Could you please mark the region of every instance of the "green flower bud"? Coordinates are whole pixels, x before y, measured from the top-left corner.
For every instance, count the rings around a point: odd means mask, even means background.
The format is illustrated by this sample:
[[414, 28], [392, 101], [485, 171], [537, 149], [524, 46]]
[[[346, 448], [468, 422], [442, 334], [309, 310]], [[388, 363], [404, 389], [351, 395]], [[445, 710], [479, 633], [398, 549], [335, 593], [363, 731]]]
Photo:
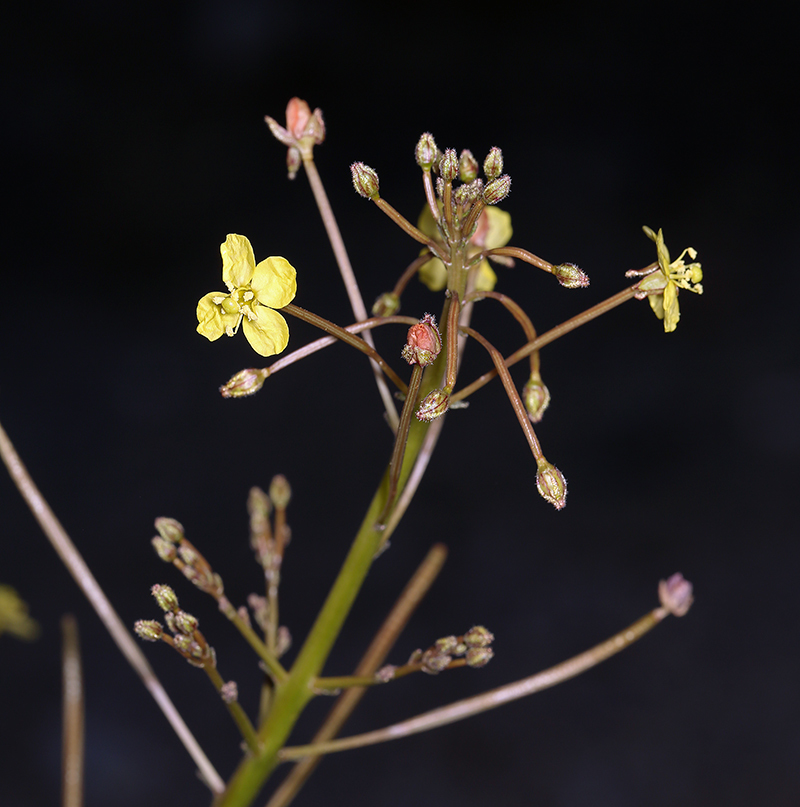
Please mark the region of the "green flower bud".
[[248, 368], [238, 372], [224, 385], [218, 388], [223, 398], [234, 398], [245, 397], [254, 394], [260, 390], [269, 375], [269, 368]]
[[487, 183], [485, 187], [483, 197], [487, 204], [493, 205], [498, 203], [507, 197], [510, 191], [511, 179], [509, 175], [503, 175]]
[[494, 640], [494, 635], [487, 629], [483, 626], [473, 626], [463, 637], [464, 642], [471, 647], [488, 647]]
[[453, 635], [437, 639], [434, 645], [438, 652], [444, 654], [454, 654], [459, 644], [457, 637]]
[[138, 637], [147, 641], [156, 641], [160, 640], [163, 634], [164, 630], [163, 626], [157, 621], [153, 620], [138, 620], [134, 625], [134, 630]]
[[176, 631], [188, 636], [191, 636], [198, 627], [198, 621], [196, 617], [182, 610], [179, 610], [174, 613], [174, 625]]
[[550, 402], [550, 394], [548, 389], [542, 382], [540, 373], [532, 373], [522, 392], [522, 398], [530, 419], [534, 423], [540, 422]]
[[478, 162], [470, 151], [466, 149], [461, 152], [459, 160], [459, 177], [463, 183], [470, 183], [476, 179], [478, 172]]
[[442, 156], [439, 166], [439, 173], [442, 179], [446, 182], [452, 182], [457, 178], [459, 170], [459, 161], [454, 149], [447, 149]]
[[590, 283], [588, 276], [577, 265], [570, 263], [566, 263], [559, 265], [554, 265], [552, 272], [556, 277], [561, 285], [567, 288], [576, 288], [587, 287]]
[[488, 180], [493, 180], [497, 178], [501, 175], [503, 168], [503, 158], [501, 148], [493, 147], [490, 151], [485, 159], [483, 167], [484, 173]]
[[416, 417], [421, 421], [426, 422], [430, 422], [443, 415], [449, 409], [449, 395], [440, 390], [434, 390], [423, 399], [416, 413]]
[[179, 609], [178, 599], [173, 589], [169, 586], [156, 584], [151, 587], [151, 593], [154, 597], [158, 605], [166, 612], [173, 612]]
[[177, 557], [177, 551], [175, 545], [165, 540], [159, 536], [156, 536], [151, 539], [151, 543], [161, 560], [167, 562], [171, 562]]
[[155, 520], [155, 526], [160, 535], [164, 540], [178, 545], [183, 539], [185, 535], [183, 526], [179, 522], [174, 519], [164, 517], [160, 517]]
[[398, 312], [400, 308], [400, 300], [397, 294], [390, 292], [385, 292], [377, 298], [372, 307], [372, 315], [378, 317], [384, 317], [391, 316]]
[[493, 658], [494, 653], [491, 647], [472, 647], [467, 650], [465, 656], [466, 664], [471, 667], [478, 668], [485, 666]]
[[360, 162], [356, 162], [351, 165], [351, 171], [353, 183], [356, 192], [366, 198], [375, 199], [379, 197], [379, 182], [377, 173], [370, 167]]
[[541, 496], [558, 510], [564, 509], [567, 490], [566, 480], [563, 475], [555, 466], [543, 459], [542, 459], [539, 465], [537, 475], [537, 487]]
[[439, 152], [432, 134], [428, 133], [424, 133], [420, 138], [415, 150], [415, 159], [418, 165], [424, 170], [430, 170], [437, 158]]
[[291, 499], [291, 488], [285, 476], [279, 474], [273, 477], [270, 484], [269, 491], [269, 496], [276, 509], [286, 509]]

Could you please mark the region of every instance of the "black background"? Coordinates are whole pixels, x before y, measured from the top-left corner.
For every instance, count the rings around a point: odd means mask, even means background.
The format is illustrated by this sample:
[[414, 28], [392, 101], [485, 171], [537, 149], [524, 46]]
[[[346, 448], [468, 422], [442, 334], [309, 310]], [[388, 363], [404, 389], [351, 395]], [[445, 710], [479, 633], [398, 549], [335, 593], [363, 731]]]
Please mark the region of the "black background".
[[[298, 641], [305, 634], [358, 525], [392, 447], [367, 365], [340, 346], [275, 376], [252, 400], [223, 401], [215, 388], [254, 357], [243, 336], [210, 344], [195, 333], [195, 301], [220, 285], [219, 245], [230, 231], [248, 235], [258, 258], [283, 254], [298, 268], [298, 304], [345, 324], [352, 317], [304, 177], [286, 181], [283, 148], [268, 135], [263, 114], [280, 119], [293, 94], [324, 110], [329, 137], [316, 156], [367, 301], [390, 287], [418, 248], [350, 186], [348, 165], [360, 159], [379, 170], [382, 196], [413, 220], [424, 202], [412, 151], [421, 132], [432, 131], [441, 148], [504, 149], [516, 243], [552, 260], [579, 263], [593, 279], [589, 290], [568, 291], [532, 268], [499, 269], [500, 288], [524, 305], [542, 331], [624, 287], [623, 271], [650, 263], [655, 253], [639, 227], [663, 227], [671, 251], [697, 247], [705, 274], [703, 297], [683, 293], [680, 327], [667, 336], [645, 303], [630, 303], [542, 351], [543, 373], [554, 400], [539, 430], [546, 454], [570, 480], [569, 506], [558, 514], [535, 494], [534, 464], [498, 383], [476, 394], [468, 411], [452, 413], [422, 489], [387, 553], [376, 563], [326, 672], [349, 671], [400, 589], [434, 539], [447, 542], [451, 554], [442, 576], [392, 654], [394, 662], [442, 635], [483, 623], [496, 633], [496, 658], [485, 670], [413, 677], [371, 693], [345, 733], [366, 730], [537, 671], [608, 637], [655, 605], [657, 580], [679, 570], [695, 584], [696, 604], [685, 620], [670, 619], [638, 645], [573, 682], [463, 724], [326, 760], [296, 804], [467, 805], [794, 805], [800, 802], [796, 494], [798, 452], [796, 57], [788, 21], [763, 4], [738, 17], [699, 3], [487, 5], [478, 10], [431, 4], [363, 14], [334, 3], [209, 2], [28, 4], [3, 24], [5, 193], [0, 417], [27, 465], [127, 623], [159, 616], [148, 587], [171, 582], [217, 649], [221, 674], [238, 681], [243, 705], [252, 712], [259, 687], [254, 659], [207, 600], [156, 559], [148, 543], [156, 515], [174, 516], [220, 572], [234, 603], [261, 586], [247, 547], [246, 491], [283, 471], [293, 484], [292, 541], [284, 572], [282, 615]], [[3, 582], [15, 585], [44, 630], [35, 645], [0, 638], [0, 710], [6, 750], [0, 757], [0, 801], [9, 807], [53, 803], [59, 790], [59, 617], [73, 611], [80, 621], [87, 687], [87, 805], [206, 804], [192, 763], [47, 544], [9, 481], [0, 480]], [[223, 777], [239, 758], [237, 733], [204, 677], [165, 647], [145, 645], [146, 652]], [[517, 326], [484, 302], [474, 322], [507, 353], [520, 344]], [[440, 300], [416, 284], [403, 304], [407, 315], [439, 310]], [[313, 704], [293, 738], [304, 742], [330, 704]], [[463, 379], [484, 371], [488, 360], [471, 344]], [[386, 328], [378, 347], [394, 357], [404, 334]], [[309, 328], [291, 322], [293, 347], [314, 337]]]

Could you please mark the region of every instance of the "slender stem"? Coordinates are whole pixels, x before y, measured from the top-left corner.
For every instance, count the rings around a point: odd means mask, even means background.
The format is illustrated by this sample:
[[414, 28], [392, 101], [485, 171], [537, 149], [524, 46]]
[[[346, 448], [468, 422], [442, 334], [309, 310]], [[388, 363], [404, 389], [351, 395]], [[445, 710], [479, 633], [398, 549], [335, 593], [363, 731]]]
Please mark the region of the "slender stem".
[[282, 760], [298, 759], [313, 754], [317, 755], [355, 748], [405, 737], [455, 722], [538, 692], [574, 677], [607, 659], [629, 646], [661, 622], [669, 612], [660, 606], [611, 638], [582, 653], [537, 674], [472, 697], [433, 710], [377, 731], [312, 745], [285, 748], [280, 754]]
[[426, 169], [423, 169], [423, 181], [426, 199], [430, 211], [435, 222], [438, 222], [440, 217], [440, 213], [436, 199], [430, 168]]
[[198, 744], [167, 694], [141, 650], [121, 620], [82, 557], [31, 478], [4, 429], [0, 426], [0, 452], [12, 478], [49, 541], [93, 607], [125, 658], [139, 676], [198, 767], [203, 780], [214, 793], [222, 793], [225, 784]]
[[77, 621], [73, 615], [69, 614], [61, 618], [62, 644], [62, 691], [63, 713], [62, 750], [62, 807], [84, 807], [84, 793], [85, 721], [84, 690]]
[[501, 256], [516, 258], [542, 269], [552, 274], [553, 266], [552, 264], [522, 248], [514, 247], [502, 247], [486, 250], [482, 252], [482, 257]]
[[[224, 701], [225, 705], [241, 734], [251, 753], [257, 753], [261, 745], [255, 729], [245, 712], [237, 701], [228, 702]], [[225, 683], [217, 670], [210, 662], [202, 666], [218, 693], [222, 694], [222, 689]]]
[[[634, 297], [637, 291], [636, 286], [631, 286], [546, 332], [516, 351], [505, 359], [505, 367], [510, 367], [569, 332], [583, 325], [609, 311]], [[497, 371], [492, 369], [470, 384], [451, 396], [451, 404], [467, 397], [497, 376]]]
[[379, 365], [382, 370], [404, 394], [407, 390], [406, 385], [373, 347], [368, 346], [365, 340], [353, 335], [350, 331], [335, 324], [311, 312], [290, 303], [281, 310], [325, 331], [345, 343], [368, 355], [371, 359]]
[[459, 299], [458, 292], [452, 291], [450, 297], [450, 304], [446, 324], [446, 367], [443, 391], [449, 395], [455, 386], [459, 362], [458, 327], [459, 319], [462, 309]]
[[[383, 662], [410, 618], [438, 575], [447, 556], [447, 548], [442, 544], [435, 544], [428, 553], [405, 588], [377, 633], [354, 673], [363, 676], [372, 675]], [[335, 737], [367, 691], [363, 687], [346, 690], [338, 699], [314, 737], [314, 744]], [[285, 807], [289, 804], [320, 762], [322, 757], [309, 756], [294, 766], [265, 807]]]
[[371, 199], [381, 211], [385, 213], [388, 217], [413, 239], [427, 247], [433, 253], [438, 257], [442, 258], [443, 254], [440, 245], [413, 225], [394, 208], [381, 197], [376, 197]]
[[[339, 268], [351, 305], [356, 320], [367, 320], [367, 312], [337, 223], [311, 153], [302, 151], [303, 164], [316, 202]], [[386, 411], [389, 424], [393, 431], [397, 428], [398, 418], [395, 404], [377, 365], [373, 359], [373, 373]], [[367, 333], [364, 338], [368, 345], [374, 350], [375, 346], [371, 334]]]

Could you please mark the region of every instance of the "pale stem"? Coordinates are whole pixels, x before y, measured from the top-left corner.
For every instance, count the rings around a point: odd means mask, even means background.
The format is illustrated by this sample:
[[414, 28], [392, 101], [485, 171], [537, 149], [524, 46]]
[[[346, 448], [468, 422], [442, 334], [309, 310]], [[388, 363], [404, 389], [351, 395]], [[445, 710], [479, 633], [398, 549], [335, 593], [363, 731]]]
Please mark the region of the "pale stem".
[[438, 222], [440, 218], [440, 211], [439, 211], [432, 179], [430, 167], [429, 169], [423, 169], [423, 181], [426, 199], [429, 208], [435, 222]]
[[125, 658], [139, 676], [198, 767], [201, 777], [208, 787], [217, 795], [225, 790], [224, 782], [202, 750], [170, 699], [138, 645], [124, 625], [84, 560], [32, 480], [4, 429], [0, 426], [0, 452], [12, 478], [49, 541], [93, 607]]
[[[354, 675], [367, 676], [374, 674], [383, 662], [410, 618], [438, 575], [447, 556], [447, 548], [442, 544], [435, 544], [428, 553], [405, 588], [380, 628], [356, 669]], [[338, 699], [314, 737], [313, 743], [319, 743], [334, 738], [368, 690], [356, 687], [347, 690]], [[287, 807], [322, 759], [318, 756], [309, 756], [294, 766], [267, 803], [266, 807]]]
[[365, 746], [409, 736], [453, 723], [536, 693], [574, 677], [607, 659], [629, 646], [661, 622], [669, 612], [660, 606], [611, 638], [576, 656], [537, 674], [472, 697], [430, 711], [382, 729], [350, 737], [309, 745], [284, 748], [279, 754], [282, 760], [298, 759], [313, 754], [325, 754]]
[[84, 781], [85, 721], [84, 690], [77, 621], [73, 615], [69, 614], [61, 618], [62, 646], [62, 689], [63, 711], [62, 744], [62, 807], [84, 807]]
[[[303, 154], [303, 164], [316, 202], [339, 268], [354, 315], [357, 320], [366, 320], [368, 316], [340, 231], [323, 185], [312, 156]], [[393, 398], [388, 388], [377, 364], [373, 359], [372, 367], [378, 389], [387, 414], [388, 423], [394, 432], [399, 421]], [[371, 348], [376, 348], [371, 334], [367, 333], [364, 338]]]

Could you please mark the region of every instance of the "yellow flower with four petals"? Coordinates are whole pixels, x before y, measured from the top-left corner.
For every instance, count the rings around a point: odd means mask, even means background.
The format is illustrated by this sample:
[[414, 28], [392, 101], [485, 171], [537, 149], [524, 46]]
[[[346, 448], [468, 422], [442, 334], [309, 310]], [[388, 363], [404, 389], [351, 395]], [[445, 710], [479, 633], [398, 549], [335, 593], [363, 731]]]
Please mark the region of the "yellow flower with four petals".
[[241, 324], [248, 342], [259, 355], [268, 356], [280, 353], [287, 347], [289, 337], [288, 326], [283, 316], [273, 309], [279, 309], [290, 303], [296, 294], [296, 269], [283, 257], [270, 257], [256, 264], [252, 246], [246, 237], [230, 233], [220, 248], [223, 264], [223, 279], [229, 293], [213, 292], [205, 295], [197, 305], [198, 332], [212, 342], [225, 334], [233, 337]]
[[[691, 247], [684, 249], [677, 260], [670, 262], [670, 255], [664, 241], [663, 232], [660, 228], [657, 235], [651, 228], [646, 226], [642, 228], [648, 237], [657, 244], [658, 268], [647, 274], [637, 286], [643, 292], [650, 292], [647, 297], [651, 307], [659, 319], [663, 320], [665, 332], [674, 331], [680, 318], [678, 299], [678, 289], [682, 288], [699, 294], [703, 294], [701, 264], [694, 262], [687, 265], [683, 259], [686, 254], [694, 261], [698, 253]], [[640, 273], [632, 272], [628, 276]]]

